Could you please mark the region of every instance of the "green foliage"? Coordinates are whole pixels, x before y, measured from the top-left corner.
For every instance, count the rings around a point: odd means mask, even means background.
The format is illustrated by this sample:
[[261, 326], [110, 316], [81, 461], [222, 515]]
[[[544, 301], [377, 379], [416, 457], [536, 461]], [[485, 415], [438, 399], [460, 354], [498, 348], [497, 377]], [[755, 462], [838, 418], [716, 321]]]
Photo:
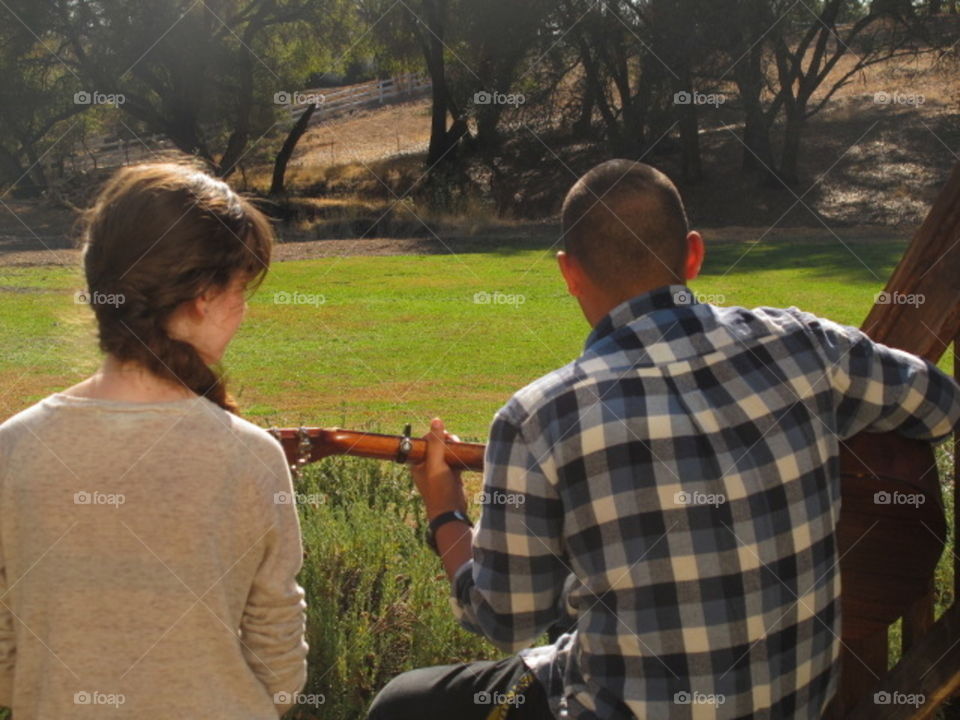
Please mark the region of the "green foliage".
[[955, 535], [956, 525], [953, 519], [956, 515], [954, 487], [954, 455], [952, 443], [948, 441], [939, 446], [937, 450], [938, 469], [942, 487], [944, 506], [947, 518], [947, 543], [935, 573], [935, 615], [938, 619], [956, 600], [954, 596], [954, 571], [958, 548], [957, 539]]
[[[0, 6], [0, 179], [17, 176], [54, 144], [68, 155], [84, 129], [113, 130], [130, 140], [155, 133], [167, 137], [182, 151], [200, 157], [227, 174], [284, 120], [284, 107], [276, 99], [277, 94], [301, 91], [308, 76], [329, 68], [351, 37], [343, 29], [347, 0], [219, 0], [200, 4], [186, 0], [162, 3], [144, 3], [131, 0], [100, 0], [95, 2], [12, 0]], [[123, 98], [113, 105], [82, 105], [73, 100], [77, 91]], [[44, 165], [32, 169], [40, 186], [45, 186]], [[63, 122], [82, 112], [83, 122]]]
[[[679, 128], [685, 166], [700, 165], [699, 124], [717, 127], [744, 122], [745, 166], [765, 165], [791, 182], [796, 181], [804, 125], [839, 88], [852, 81], [858, 71], [902, 53], [922, 51], [929, 40], [914, 43], [918, 29], [882, 30], [881, 15], [870, 14], [865, 0], [820, 0], [797, 4], [782, 0], [627, 0], [599, 3], [588, 0], [408, 0], [231, 0], [144, 2], [137, 0], [9, 0], [0, 4], [0, 179], [17, 179], [28, 167], [36, 186], [44, 187], [50, 166], [61, 166], [86, 131], [109, 130], [125, 137], [158, 134], [227, 175], [242, 162], [264, 161], [280, 147], [289, 123], [277, 94], [304, 91], [307, 84], [334, 75], [355, 79], [417, 70], [430, 75], [436, 89], [428, 167], [433, 171], [443, 163], [463, 166], [460, 149], [472, 150], [493, 172], [509, 128], [574, 128], [573, 136], [605, 137], [616, 154], [637, 156]], [[78, 107], [71, 102], [77, 90], [125, 97], [120, 108]], [[731, 95], [720, 109], [675, 102], [677, 92]], [[909, 0], [875, 3], [889, 17], [910, 14], [882, 8], [909, 4]], [[478, 92], [511, 96], [511, 101], [478, 98]], [[780, 160], [772, 153], [784, 125]], [[850, 59], [855, 67], [841, 70], [840, 60]], [[688, 180], [697, 181], [700, 170], [690, 170]], [[66, 123], [82, 112], [81, 123]]]
[[453, 619], [448, 601], [449, 587], [438, 560], [422, 541], [425, 520], [420, 503], [415, 500], [408, 470], [372, 461], [335, 458], [307, 469], [298, 486], [306, 560], [299, 580], [307, 592], [310, 677], [303, 695], [324, 699], [317, 707], [304, 707], [290, 714], [295, 718], [322, 717], [326, 720], [354, 720], [362, 717], [373, 696], [395, 675], [417, 667], [495, 657], [491, 646], [461, 629]]
[[20, 0], [11, 0], [0, 8], [0, 186], [18, 183], [23, 186], [41, 187], [45, 185], [44, 169], [36, 162], [60, 145], [68, 147], [77, 136], [77, 120], [71, 120], [80, 110], [73, 102], [73, 94], [79, 87], [77, 79], [46, 45], [53, 18], [46, 4]]

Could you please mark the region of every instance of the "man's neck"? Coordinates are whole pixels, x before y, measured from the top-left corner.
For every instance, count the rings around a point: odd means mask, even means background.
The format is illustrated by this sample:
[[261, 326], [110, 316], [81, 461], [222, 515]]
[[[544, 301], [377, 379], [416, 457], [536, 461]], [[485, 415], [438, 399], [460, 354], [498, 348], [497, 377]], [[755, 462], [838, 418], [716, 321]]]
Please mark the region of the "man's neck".
[[591, 327], [595, 329], [603, 319], [609, 315], [615, 308], [639, 296], [647, 294], [657, 289], [672, 284], [668, 281], [658, 284], [633, 288], [614, 295], [598, 294], [590, 298], [585, 297], [580, 299], [581, 308]]

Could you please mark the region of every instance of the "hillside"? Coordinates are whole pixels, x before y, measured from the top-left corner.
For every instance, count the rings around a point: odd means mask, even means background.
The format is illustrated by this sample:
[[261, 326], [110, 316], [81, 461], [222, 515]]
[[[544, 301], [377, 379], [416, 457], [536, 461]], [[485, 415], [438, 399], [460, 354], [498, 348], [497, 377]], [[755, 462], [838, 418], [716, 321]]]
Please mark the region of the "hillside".
[[[715, 240], [780, 241], [802, 228], [805, 237], [906, 238], [924, 214], [952, 165], [960, 158], [960, 86], [957, 56], [929, 54], [871, 67], [835, 95], [820, 114], [811, 119], [806, 131], [801, 180], [796, 188], [765, 188], [739, 172], [743, 149], [738, 128], [720, 113], [701, 115], [706, 180], [696, 186], [682, 186], [693, 222]], [[280, 251], [280, 259], [329, 255], [467, 251], [500, 244], [547, 248], [556, 241], [556, 217], [564, 194], [579, 174], [610, 156], [604, 143], [570, 143], [558, 130], [515, 129], [498, 160], [503, 178], [494, 192], [479, 163], [467, 164], [473, 193], [461, 199], [454, 211], [434, 212], [422, 198], [406, 199], [411, 185], [422, 177], [429, 134], [429, 101], [418, 100], [353, 114], [309, 129], [295, 153], [288, 175], [289, 201], [280, 206], [266, 205], [282, 222], [277, 229], [287, 246]], [[74, 262], [69, 236], [74, 214], [50, 202], [5, 200], [0, 219], [0, 263]], [[263, 195], [269, 183], [271, 165], [250, 165], [231, 179], [240, 190]], [[679, 156], [673, 141], [665, 137], [642, 159], [679, 178]], [[104, 173], [92, 182], [84, 181], [85, 196]]]

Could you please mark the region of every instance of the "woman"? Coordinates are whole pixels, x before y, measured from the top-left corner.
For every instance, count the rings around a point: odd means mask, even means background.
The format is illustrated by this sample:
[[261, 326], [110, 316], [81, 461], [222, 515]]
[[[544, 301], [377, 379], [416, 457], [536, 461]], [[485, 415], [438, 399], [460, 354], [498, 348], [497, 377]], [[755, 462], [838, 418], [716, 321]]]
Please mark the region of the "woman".
[[122, 718], [275, 719], [289, 708], [306, 679], [305, 603], [296, 579], [303, 558], [300, 535], [289, 470], [279, 444], [263, 430], [240, 418], [216, 367], [245, 315], [247, 294], [267, 273], [274, 236], [266, 218], [225, 184], [189, 167], [163, 164], [124, 168], [109, 182], [86, 217], [83, 254], [88, 291], [105, 357], [100, 371], [79, 384], [45, 399], [0, 425], [0, 706], [12, 706], [16, 720]]

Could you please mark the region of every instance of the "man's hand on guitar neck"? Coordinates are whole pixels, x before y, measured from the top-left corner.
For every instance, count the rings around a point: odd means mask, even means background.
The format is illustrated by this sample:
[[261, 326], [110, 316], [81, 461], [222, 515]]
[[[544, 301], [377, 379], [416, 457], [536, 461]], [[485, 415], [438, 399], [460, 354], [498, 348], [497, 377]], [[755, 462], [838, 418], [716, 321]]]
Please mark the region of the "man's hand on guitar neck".
[[[417, 488], [424, 500], [428, 521], [443, 515], [452, 512], [467, 513], [467, 501], [460, 472], [452, 469], [444, 459], [445, 443], [448, 439], [458, 443], [460, 439], [446, 432], [442, 421], [438, 418], [432, 421], [431, 430], [424, 438], [427, 442], [427, 457], [424, 463], [412, 467], [412, 474]], [[452, 580], [457, 570], [472, 558], [472, 530], [466, 523], [455, 521], [446, 523], [438, 528], [436, 534], [437, 548], [448, 576]]]

